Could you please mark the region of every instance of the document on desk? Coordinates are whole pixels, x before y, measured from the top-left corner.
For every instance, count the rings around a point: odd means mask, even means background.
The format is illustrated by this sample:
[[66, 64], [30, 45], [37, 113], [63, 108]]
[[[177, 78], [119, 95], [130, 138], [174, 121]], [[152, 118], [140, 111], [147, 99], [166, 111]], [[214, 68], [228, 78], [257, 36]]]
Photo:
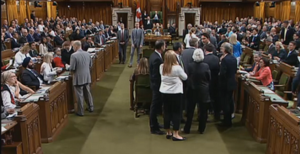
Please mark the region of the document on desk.
[[11, 118], [16, 116], [17, 114], [17, 112], [12, 113], [14, 114], [10, 114], [6, 117], [8, 118]]
[[24, 99], [28, 98], [31, 94], [27, 94], [20, 96], [20, 99]]
[[1, 128], [1, 132], [5, 132], [7, 129], [6, 128], [2, 126]]
[[39, 98], [43, 97], [43, 94], [39, 93], [35, 93], [37, 94], [34, 94], [29, 97], [25, 100], [22, 102], [36, 102], [40, 99]]
[[91, 53], [94, 52], [95, 52], [96, 48], [88, 48], [87, 52]]
[[46, 86], [42, 86], [38, 91], [37, 89], [36, 94], [43, 94], [47, 92], [50, 88], [52, 86], [47, 86], [49, 85]]

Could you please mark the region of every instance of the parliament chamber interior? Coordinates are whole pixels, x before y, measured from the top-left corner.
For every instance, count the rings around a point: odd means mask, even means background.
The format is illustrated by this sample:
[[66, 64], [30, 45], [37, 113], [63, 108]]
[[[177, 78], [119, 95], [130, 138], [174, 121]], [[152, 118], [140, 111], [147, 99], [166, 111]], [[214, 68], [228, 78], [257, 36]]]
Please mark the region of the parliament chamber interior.
[[298, 72], [300, 57], [300, 0], [294, 0], [117, 0], [50, 0], [46, 1], [12, 0], [1, 0], [1, 153], [6, 154], [157, 154], [181, 153], [188, 154], [194, 153], [217, 154], [300, 154], [300, 71]]

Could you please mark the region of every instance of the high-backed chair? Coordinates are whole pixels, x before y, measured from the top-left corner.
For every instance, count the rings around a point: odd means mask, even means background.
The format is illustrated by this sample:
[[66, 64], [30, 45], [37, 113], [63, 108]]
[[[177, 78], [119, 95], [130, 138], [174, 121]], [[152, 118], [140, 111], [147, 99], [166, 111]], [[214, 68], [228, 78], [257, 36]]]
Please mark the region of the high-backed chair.
[[154, 51], [153, 49], [143, 49], [143, 53], [142, 57], [144, 57], [148, 59], [149, 59], [151, 55]]
[[[282, 73], [282, 74], [277, 85], [274, 85], [275, 90], [275, 94], [276, 93], [282, 97], [285, 97], [286, 95], [285, 96], [284, 91], [288, 90], [289, 86], [290, 80], [291, 77], [287, 74], [286, 73]], [[283, 98], [286, 99], [288, 98]]]
[[[157, 13], [160, 17], [159, 22], [161, 25], [163, 22], [163, 16], [162, 11], [157, 11]], [[155, 11], [151, 11], [150, 13], [150, 17], [152, 21], [153, 19], [154, 14], [155, 16]]]

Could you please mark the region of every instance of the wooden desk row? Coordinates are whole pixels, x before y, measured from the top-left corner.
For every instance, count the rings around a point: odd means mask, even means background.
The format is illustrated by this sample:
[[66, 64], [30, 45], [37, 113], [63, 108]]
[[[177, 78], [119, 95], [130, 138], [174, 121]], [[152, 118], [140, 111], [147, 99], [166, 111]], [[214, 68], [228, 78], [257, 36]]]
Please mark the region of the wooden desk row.
[[29, 103], [25, 105], [18, 111], [18, 114], [14, 119], [13, 121], [9, 120], [2, 120], [1, 124], [4, 125], [5, 131], [2, 130], [1, 135], [1, 139], [6, 143], [2, 146], [1, 150], [1, 153], [8, 154], [42, 154], [41, 139], [40, 134], [40, 127], [39, 106], [33, 103]]

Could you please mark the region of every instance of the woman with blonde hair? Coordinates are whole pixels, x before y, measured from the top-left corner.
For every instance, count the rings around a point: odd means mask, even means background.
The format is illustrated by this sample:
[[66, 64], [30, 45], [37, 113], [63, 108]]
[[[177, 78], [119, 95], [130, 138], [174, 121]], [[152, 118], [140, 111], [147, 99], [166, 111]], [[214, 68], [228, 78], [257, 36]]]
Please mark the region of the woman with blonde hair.
[[61, 71], [60, 69], [54, 69], [52, 66], [53, 55], [51, 53], [47, 53], [44, 57], [43, 60], [43, 64], [41, 66], [41, 72], [40, 70], [41, 75], [43, 75], [45, 81], [49, 83], [52, 81], [57, 74], [57, 73]]
[[140, 62], [137, 67], [134, 71], [133, 75], [132, 76], [132, 80], [135, 81], [135, 76], [138, 75], [145, 75], [149, 74], [149, 63], [147, 58], [142, 58], [141, 57]]
[[233, 33], [230, 37], [229, 39], [229, 43], [233, 46], [233, 53], [232, 53], [235, 58], [237, 59], [237, 63], [239, 64], [241, 53], [242, 55], [242, 49], [241, 44], [237, 39], [237, 34]]
[[286, 58], [287, 54], [287, 53], [282, 43], [283, 42], [277, 41], [275, 44], [275, 51], [269, 54], [270, 59], [273, 59], [278, 61], [283, 60]]
[[16, 53], [14, 63], [14, 67], [16, 67], [16, 68], [20, 66], [23, 62], [23, 60], [27, 57], [31, 57], [29, 53], [29, 52], [31, 49], [29, 45], [30, 44], [27, 44], [25, 45]]
[[196, 38], [199, 42], [199, 38], [196, 36], [195, 32], [196, 34], [196, 29], [195, 28], [191, 28], [189, 33], [187, 34], [186, 35], [184, 41], [185, 45], [186, 43], [186, 48], [190, 48], [190, 46], [189, 42], [192, 38]]
[[[179, 130], [181, 118], [181, 103], [183, 91], [183, 85], [182, 80], [186, 80], [187, 79], [187, 75], [182, 68], [178, 63], [175, 51], [170, 50], [165, 53], [164, 58], [164, 63], [160, 65], [161, 83], [159, 91], [162, 93], [163, 100], [164, 106], [164, 128], [165, 128], [167, 132], [166, 137], [167, 139], [171, 139], [171, 137], [173, 141], [182, 141], [186, 139], [186, 138], [179, 135]], [[170, 126], [170, 122], [173, 122], [173, 134], [171, 131]]]

